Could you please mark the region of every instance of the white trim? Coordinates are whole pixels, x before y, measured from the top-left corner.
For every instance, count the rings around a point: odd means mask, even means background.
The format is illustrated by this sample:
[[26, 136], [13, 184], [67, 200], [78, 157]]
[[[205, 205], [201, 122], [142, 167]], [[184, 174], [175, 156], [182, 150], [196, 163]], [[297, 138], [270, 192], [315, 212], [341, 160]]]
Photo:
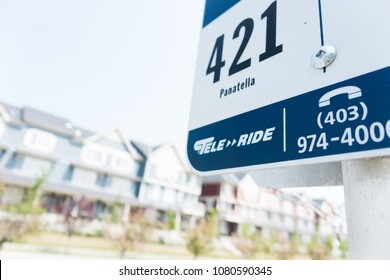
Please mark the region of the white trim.
[[143, 181], [148, 184], [152, 184], [162, 186], [166, 188], [169, 188], [181, 191], [185, 193], [193, 194], [199, 196], [200, 196], [201, 192], [201, 186], [197, 187], [192, 186], [183, 184], [175, 183], [171, 183], [164, 181], [159, 180], [155, 178], [149, 177], [145, 178], [144, 176]]
[[183, 160], [183, 159], [178, 152], [175, 145], [171, 143], [166, 143], [157, 148], [152, 152], [151, 153], [149, 157], [149, 161], [152, 158], [162, 150], [164, 149], [171, 148], [176, 156], [179, 162], [182, 166], [184, 170], [188, 172], [193, 173], [193, 172], [186, 160]]
[[71, 160], [69, 165], [73, 165], [75, 167], [86, 169], [97, 172], [106, 174], [123, 178], [126, 178], [135, 181], [139, 182], [143, 179], [141, 177], [134, 175], [129, 175], [129, 173], [126, 174], [122, 172], [117, 172], [103, 167], [95, 166], [97, 165], [92, 165], [88, 163], [79, 161]]
[[133, 158], [138, 160], [142, 160], [142, 158], [138, 152], [130, 145], [130, 142], [126, 141], [126, 139], [120, 129], [110, 129], [90, 136], [83, 141], [84, 144], [89, 144], [97, 141], [104, 138], [108, 138], [109, 139], [108, 135], [115, 133], [117, 133], [122, 142], [122, 143], [126, 148], [129, 153]]

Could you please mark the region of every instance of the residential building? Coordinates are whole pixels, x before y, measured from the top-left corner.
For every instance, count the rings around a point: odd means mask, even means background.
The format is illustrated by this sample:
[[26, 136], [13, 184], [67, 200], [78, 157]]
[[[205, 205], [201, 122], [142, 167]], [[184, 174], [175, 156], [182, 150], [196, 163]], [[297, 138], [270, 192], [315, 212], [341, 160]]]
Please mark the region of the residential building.
[[138, 204], [137, 200], [145, 163], [143, 158], [140, 154], [123, 136], [120, 130], [112, 130], [101, 133], [95, 133], [78, 127], [68, 120], [28, 107], [18, 108], [4, 103], [0, 105], [0, 165], [1, 175], [0, 180], [5, 187], [1, 203], [16, 202], [22, 198], [25, 188], [33, 185], [39, 176], [47, 176], [43, 188], [44, 194], [43, 203], [49, 213], [63, 213], [77, 205], [80, 215], [92, 218], [99, 218], [102, 212], [107, 211], [107, 205], [117, 202], [124, 204]]
[[315, 232], [315, 209], [312, 203], [309, 198], [304, 195], [300, 195], [299, 197], [295, 197], [296, 201], [296, 231], [299, 235], [300, 239], [303, 243], [309, 243], [311, 240]]
[[281, 191], [278, 192], [279, 195], [279, 199], [281, 200], [281, 225], [280, 229], [282, 237], [282, 238], [287, 239], [292, 239], [294, 235], [295, 233], [296, 235], [296, 222], [297, 218], [296, 213], [297, 209], [297, 205], [294, 198], [288, 195]]
[[239, 176], [231, 175], [210, 176], [203, 179], [201, 201], [205, 202], [206, 206], [209, 212], [213, 207], [217, 210], [219, 217], [219, 229], [221, 234], [226, 235], [233, 235], [239, 233], [241, 227], [245, 224], [251, 226], [253, 230], [257, 228], [267, 234], [271, 234], [272, 230], [280, 229], [282, 224], [281, 217], [281, 208], [280, 201], [275, 191], [261, 188], [257, 184], [249, 175]]
[[95, 133], [81, 128], [67, 120], [29, 107], [22, 108], [0, 103], [0, 181], [5, 187], [5, 191], [1, 198], [1, 203], [15, 203], [21, 200], [26, 188], [32, 186], [39, 176], [45, 176], [46, 180], [42, 187], [44, 193], [43, 204], [48, 212], [68, 215], [71, 210], [76, 208], [79, 216], [92, 219], [99, 218], [105, 213], [109, 214], [111, 204], [120, 203], [128, 211], [140, 209], [147, 209], [154, 213], [158, 220], [166, 219], [167, 210], [172, 210], [176, 216], [178, 225], [193, 226], [198, 218], [204, 216], [205, 206], [198, 201], [201, 190], [201, 179], [192, 172], [181, 158], [173, 145], [167, 144], [154, 148], [138, 143], [128, 141], [118, 128], [99, 133]]
[[168, 218], [168, 212], [171, 211], [175, 216], [177, 228], [193, 227], [198, 219], [205, 216], [205, 208], [204, 204], [199, 202], [199, 197], [201, 193], [201, 178], [193, 173], [182, 159], [174, 145], [167, 143], [155, 148], [146, 147], [145, 145], [140, 145], [133, 142], [134, 144], [144, 156], [146, 160], [145, 171], [143, 176], [138, 199], [144, 209], [148, 209], [151, 214], [154, 221], [167, 222]]
[[303, 196], [298, 198], [278, 190], [263, 188], [257, 185], [255, 181], [248, 174], [239, 176], [231, 175], [226, 175], [210, 176], [203, 179], [201, 201], [205, 202], [209, 212], [212, 207], [217, 210], [219, 217], [219, 228], [222, 235], [233, 235], [239, 233], [240, 229], [244, 224], [248, 224], [254, 229], [260, 230], [265, 236], [286, 239], [291, 239], [296, 233], [305, 244], [310, 241], [315, 229], [315, 208], [309, 199]]

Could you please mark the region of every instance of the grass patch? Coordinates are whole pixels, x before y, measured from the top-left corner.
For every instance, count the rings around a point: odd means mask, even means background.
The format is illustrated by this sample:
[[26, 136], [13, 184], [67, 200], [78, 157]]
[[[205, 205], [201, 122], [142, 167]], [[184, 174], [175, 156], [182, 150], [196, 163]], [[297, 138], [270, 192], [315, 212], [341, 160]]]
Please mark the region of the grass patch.
[[[115, 243], [110, 240], [103, 237], [74, 235], [73, 235], [70, 240], [66, 234], [56, 233], [49, 232], [51, 233], [43, 233], [27, 236], [22, 240], [17, 243], [26, 243], [39, 246], [48, 247], [59, 247], [79, 249], [86, 249], [103, 250], [118, 251], [119, 254], [118, 248], [116, 247]], [[135, 251], [134, 253], [161, 255], [167, 255], [182, 258], [192, 258], [191, 253], [187, 250], [185, 246], [164, 244], [151, 242], [147, 242], [142, 244], [139, 251]], [[222, 249], [214, 249], [199, 257], [218, 259], [237, 259], [234, 255], [227, 251]], [[134, 252], [129, 250], [129, 253]]]

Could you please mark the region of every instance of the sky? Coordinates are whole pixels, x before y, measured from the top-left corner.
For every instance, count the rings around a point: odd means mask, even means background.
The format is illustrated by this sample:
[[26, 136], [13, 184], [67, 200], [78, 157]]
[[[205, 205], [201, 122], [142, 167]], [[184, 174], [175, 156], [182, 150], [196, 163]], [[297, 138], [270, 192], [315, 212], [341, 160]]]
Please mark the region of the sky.
[[189, 114], [198, 44], [203, 19], [204, 1], [174, 0], [144, 0], [140, 1], [124, 0], [71, 0], [63, 1], [41, 0], [0, 0], [0, 101], [19, 106], [30, 106], [63, 117], [84, 128], [97, 132], [113, 128], [120, 128], [126, 137], [152, 145], [157, 145], [167, 142], [174, 143], [184, 150], [187, 135]]

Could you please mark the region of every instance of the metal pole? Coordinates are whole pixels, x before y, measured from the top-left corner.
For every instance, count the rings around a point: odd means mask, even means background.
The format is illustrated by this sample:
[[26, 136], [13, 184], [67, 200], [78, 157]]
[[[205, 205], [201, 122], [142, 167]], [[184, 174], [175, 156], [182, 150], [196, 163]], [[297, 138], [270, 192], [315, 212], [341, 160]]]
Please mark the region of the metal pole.
[[344, 161], [342, 165], [344, 189], [345, 193], [348, 234], [349, 256], [350, 259], [390, 259], [390, 157], [384, 158], [374, 158], [358, 160]]

